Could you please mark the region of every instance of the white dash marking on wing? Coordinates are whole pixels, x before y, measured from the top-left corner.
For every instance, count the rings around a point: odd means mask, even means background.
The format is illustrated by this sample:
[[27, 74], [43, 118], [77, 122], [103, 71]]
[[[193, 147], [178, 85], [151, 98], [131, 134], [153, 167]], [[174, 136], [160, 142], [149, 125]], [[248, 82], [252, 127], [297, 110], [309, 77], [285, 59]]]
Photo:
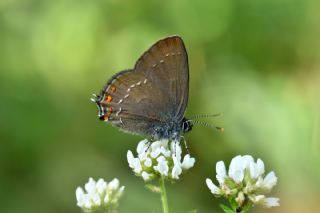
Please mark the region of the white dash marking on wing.
[[117, 118], [119, 114], [122, 110], [122, 108], [120, 107], [116, 114]]

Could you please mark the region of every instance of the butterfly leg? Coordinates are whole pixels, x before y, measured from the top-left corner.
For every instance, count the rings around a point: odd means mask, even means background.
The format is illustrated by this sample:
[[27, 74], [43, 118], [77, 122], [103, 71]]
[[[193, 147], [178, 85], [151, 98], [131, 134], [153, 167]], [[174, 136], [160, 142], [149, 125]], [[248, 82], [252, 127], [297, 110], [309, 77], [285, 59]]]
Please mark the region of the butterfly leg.
[[150, 142], [149, 140], [145, 142], [145, 146], [147, 146], [146, 150], [145, 148], [145, 153], [148, 151], [153, 141], [152, 138]]
[[184, 136], [180, 136], [184, 142], [185, 147], [189, 155], [190, 155], [189, 149], [186, 141]]
[[176, 156], [177, 150], [177, 146], [179, 142], [178, 140], [175, 140], [173, 141], [174, 145], [174, 156]]

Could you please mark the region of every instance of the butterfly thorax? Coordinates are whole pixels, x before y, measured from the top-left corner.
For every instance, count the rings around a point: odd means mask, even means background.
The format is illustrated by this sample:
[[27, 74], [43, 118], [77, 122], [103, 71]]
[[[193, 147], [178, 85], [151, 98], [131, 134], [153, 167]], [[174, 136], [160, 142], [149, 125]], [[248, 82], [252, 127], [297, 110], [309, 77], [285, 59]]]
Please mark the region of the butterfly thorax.
[[182, 121], [174, 121], [174, 120], [160, 124], [155, 124], [152, 128], [152, 132], [151, 134], [153, 138], [157, 140], [162, 139], [176, 140], [180, 140], [181, 135], [192, 130], [192, 124], [185, 118], [183, 118]]

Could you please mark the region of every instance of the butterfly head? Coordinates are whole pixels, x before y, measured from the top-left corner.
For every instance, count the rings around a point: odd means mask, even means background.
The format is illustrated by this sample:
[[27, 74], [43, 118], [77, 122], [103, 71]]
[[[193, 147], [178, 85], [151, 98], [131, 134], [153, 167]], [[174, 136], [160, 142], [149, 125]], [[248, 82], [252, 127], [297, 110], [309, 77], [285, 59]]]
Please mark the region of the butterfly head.
[[192, 130], [193, 126], [193, 122], [192, 124], [191, 120], [184, 118], [183, 119], [181, 125], [182, 123], [182, 132], [185, 133], [186, 133]]

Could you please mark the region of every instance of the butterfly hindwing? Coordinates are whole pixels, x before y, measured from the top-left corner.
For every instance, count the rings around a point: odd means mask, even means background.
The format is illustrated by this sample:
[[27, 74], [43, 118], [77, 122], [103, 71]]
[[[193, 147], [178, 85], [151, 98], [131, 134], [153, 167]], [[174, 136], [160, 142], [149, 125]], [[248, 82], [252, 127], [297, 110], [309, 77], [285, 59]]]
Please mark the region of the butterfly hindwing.
[[132, 70], [127, 70], [121, 72], [113, 77], [102, 92], [102, 101], [100, 102], [101, 106], [106, 112], [103, 119], [125, 131], [140, 134], [150, 134], [150, 129], [154, 123], [158, 122], [158, 117], [153, 113], [158, 110], [151, 107], [157, 105], [152, 99], [151, 94], [145, 91], [150, 91], [153, 89], [151, 84], [148, 84], [148, 81], [143, 73]]

